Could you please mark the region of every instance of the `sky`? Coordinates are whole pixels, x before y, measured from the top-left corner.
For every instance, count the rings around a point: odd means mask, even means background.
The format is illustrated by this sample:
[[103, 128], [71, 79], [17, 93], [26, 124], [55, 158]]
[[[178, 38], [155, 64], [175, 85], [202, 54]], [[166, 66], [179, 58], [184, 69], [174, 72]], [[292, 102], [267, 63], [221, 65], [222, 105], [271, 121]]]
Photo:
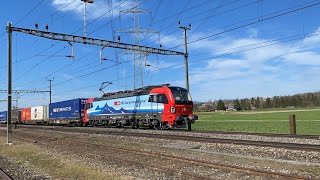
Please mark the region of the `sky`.
[[[310, 0], [183, 0], [97, 0], [92, 4], [86, 4], [87, 37], [116, 41], [129, 43], [184, 52], [184, 35], [178, 24], [188, 27], [191, 23], [191, 30], [187, 30], [190, 93], [194, 101], [206, 101], [210, 100], [277, 96], [319, 91], [320, 87], [320, 34], [320, 10], [320, 1]], [[186, 87], [184, 56], [143, 54], [136, 52], [136, 58], [133, 52], [117, 49], [81, 44], [72, 43], [74, 50], [74, 59], [67, 57], [72, 55], [72, 47], [66, 42], [56, 41], [14, 31], [12, 37], [13, 90], [49, 90], [49, 79], [53, 79], [52, 84], [52, 102], [78, 98], [98, 97], [102, 94], [99, 90], [102, 82], [112, 82], [106, 86], [103, 92], [110, 92], [134, 88], [134, 74], [136, 74], [136, 87], [169, 83], [174, 86]], [[79, 0], [42, 0], [24, 1], [13, 0], [2, 2], [0, 10], [0, 90], [7, 90], [8, 40], [6, 29], [9, 20], [15, 27], [35, 29], [35, 23], [43, 31], [47, 24], [50, 32], [54, 32], [80, 36], [84, 36], [84, 28], [83, 16], [84, 4]], [[12, 99], [18, 99], [18, 107], [28, 107], [49, 104], [49, 93], [38, 94], [14, 94]], [[0, 102], [0, 110], [7, 109], [6, 102]], [[5, 100], [8, 94], [0, 94], [0, 100]], [[139, 14], [130, 13], [135, 9], [141, 10]], [[104, 60], [100, 64], [100, 49]], [[132, 34], [133, 29], [141, 33]], [[134, 59], [136, 59], [136, 70], [134, 68]]]

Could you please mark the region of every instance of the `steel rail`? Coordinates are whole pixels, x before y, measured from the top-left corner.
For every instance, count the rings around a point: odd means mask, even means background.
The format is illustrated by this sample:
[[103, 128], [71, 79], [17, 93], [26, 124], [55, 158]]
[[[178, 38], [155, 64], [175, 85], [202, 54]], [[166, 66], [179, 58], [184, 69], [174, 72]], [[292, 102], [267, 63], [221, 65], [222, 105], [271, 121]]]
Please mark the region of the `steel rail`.
[[311, 139], [320, 140], [320, 135], [300, 135], [282, 134], [264, 133], [245, 132], [235, 132], [229, 131], [231, 132], [225, 131], [214, 131], [198, 130], [194, 130], [192, 131], [193, 133], [206, 134], [204, 133], [211, 134], [220, 134], [237, 135], [253, 135], [257, 136], [272, 137], [286, 138], [301, 139]]
[[[204, 180], [208, 180], [212, 179], [212, 178], [205, 176], [200, 175], [190, 172], [185, 172], [181, 173], [181, 171], [165, 167], [147, 164], [146, 162], [139, 161], [139, 162], [132, 160], [116, 157], [114, 157], [114, 154], [104, 154], [103, 156], [100, 154], [90, 152], [86, 152], [83, 154], [89, 155], [98, 156], [109, 159], [113, 159], [120, 162], [126, 162], [131, 164], [135, 164], [139, 166], [142, 166], [149, 169], [156, 170], [160, 171], [166, 174], [175, 174], [181, 177], [184, 177], [188, 179], [195, 179], [193, 178]], [[40, 137], [36, 137], [37, 139], [37, 144], [46, 145], [48, 144], [43, 143], [40, 142], [43, 141], [47, 143], [57, 142], [58, 141], [62, 139], [59, 139], [54, 138], [50, 139], [44, 139]], [[34, 142], [35, 139], [31, 139], [30, 135], [29, 134], [28, 138], [24, 137], [19, 137], [19, 139], [24, 141], [25, 142]], [[106, 148], [105, 147], [115, 150], [119, 151], [123, 151], [123, 149], [110, 146], [102, 146], [102, 147]], [[70, 145], [80, 145], [75, 143], [76, 141], [74, 137], [73, 137], [72, 141], [68, 141], [69, 146]], [[99, 146], [101, 147], [100, 145], [96, 144], [89, 144], [90, 147], [93, 147], [94, 145]], [[81, 147], [84, 147], [83, 142], [84, 141], [79, 141], [77, 142], [81, 143]], [[130, 152], [133, 153], [137, 153], [131, 150]], [[64, 141], [66, 139], [64, 138], [63, 138]]]
[[[199, 166], [205, 166], [211, 168], [220, 169], [230, 171], [236, 171], [242, 173], [259, 176], [272, 177], [276, 179], [290, 179], [301, 180], [310, 179], [310, 178], [282, 173], [263, 170], [233, 165], [207, 161], [195, 159], [173, 155], [165, 154], [157, 152], [153, 152], [136, 149], [128, 149], [130, 148], [111, 146], [113, 145], [98, 144], [95, 142], [89, 142], [88, 146], [92, 147], [94, 146], [101, 147], [104, 149], [111, 149], [117, 152], [121, 152], [132, 153], [140, 155], [145, 155], [159, 158], [163, 158], [169, 160], [174, 160], [190, 164], [190, 163]], [[173, 173], [185, 176], [194, 177], [198, 179], [212, 179], [207, 177], [197, 175], [192, 173], [184, 172], [177, 172], [179, 171]], [[79, 144], [85, 143], [79, 139], [73, 137], [69, 143], [74, 145]], [[142, 162], [137, 162], [130, 160], [122, 159], [118, 159], [121, 161], [127, 161], [130, 163], [134, 163], [139, 165], [148, 166], [148, 165]], [[51, 142], [55, 142], [60, 140], [55, 138], [47, 139], [40, 138], [39, 141]], [[160, 170], [166, 172], [167, 168], [155, 166], [151, 166], [149, 168]], [[98, 154], [90, 153], [92, 155], [96, 155]], [[28, 138], [27, 141], [31, 141]], [[67, 139], [62, 139], [65, 140]]]
[[0, 179], [3, 180], [13, 180], [13, 179], [10, 175], [5, 172], [0, 168]]
[[253, 146], [266, 147], [281, 148], [293, 150], [315, 151], [318, 152], [320, 151], [320, 145], [312, 144], [307, 144], [289, 143], [285, 142], [263, 141], [246, 140], [238, 139], [214, 138], [209, 137], [189, 136], [181, 136], [165, 134], [159, 134], [141, 133], [122, 131], [113, 131], [99, 130], [87, 128], [80, 128], [62, 127], [64, 128], [59, 127], [31, 126], [19, 126], [25, 128], [46, 129], [55, 131], [66, 132], [88, 133], [89, 134], [100, 134], [111, 135], [140, 137], [147, 138], [154, 138], [159, 139], [176, 140], [189, 141], [193, 142], [212, 143], [232, 144], [239, 145]]
[[178, 161], [190, 163], [201, 166], [207, 166], [207, 167], [220, 169], [236, 171], [242, 173], [244, 173], [254, 175], [270, 176], [282, 179], [306, 179], [308, 178], [292, 175], [275, 172], [262, 170], [251, 168], [244, 167], [226, 164], [201, 160], [187, 158], [185, 157], [181, 157], [173, 155], [163, 154], [161, 153], [151, 152], [139, 150], [134, 150], [126, 148], [113, 147], [108, 145], [96, 144], [93, 145], [100, 146], [106, 148], [115, 149], [113, 150], [120, 151], [134, 153], [142, 155], [146, 155], [150, 156], [163, 158], [171, 160], [178, 160]]

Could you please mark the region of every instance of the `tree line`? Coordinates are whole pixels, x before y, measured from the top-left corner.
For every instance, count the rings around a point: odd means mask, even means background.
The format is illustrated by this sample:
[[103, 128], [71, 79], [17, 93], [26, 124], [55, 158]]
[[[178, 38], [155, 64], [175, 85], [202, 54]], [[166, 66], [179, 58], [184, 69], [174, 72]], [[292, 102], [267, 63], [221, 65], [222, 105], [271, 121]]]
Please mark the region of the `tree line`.
[[238, 111], [243, 110], [253, 110], [257, 109], [276, 108], [300, 107], [320, 107], [320, 92], [311, 92], [309, 93], [305, 93], [285, 96], [263, 97], [256, 97], [240, 99], [226, 100], [222, 100], [214, 101], [210, 100], [204, 103], [195, 103], [194, 106], [195, 111], [204, 111], [225, 110], [229, 109]]

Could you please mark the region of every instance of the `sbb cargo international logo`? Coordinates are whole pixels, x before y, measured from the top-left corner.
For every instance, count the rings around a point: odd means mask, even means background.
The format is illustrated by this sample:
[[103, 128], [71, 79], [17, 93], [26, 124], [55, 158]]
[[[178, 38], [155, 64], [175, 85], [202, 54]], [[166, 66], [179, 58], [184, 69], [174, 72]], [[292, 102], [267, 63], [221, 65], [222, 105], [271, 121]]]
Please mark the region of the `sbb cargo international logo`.
[[120, 101], [116, 101], [115, 103], [114, 101], [114, 106], [116, 106], [120, 105]]

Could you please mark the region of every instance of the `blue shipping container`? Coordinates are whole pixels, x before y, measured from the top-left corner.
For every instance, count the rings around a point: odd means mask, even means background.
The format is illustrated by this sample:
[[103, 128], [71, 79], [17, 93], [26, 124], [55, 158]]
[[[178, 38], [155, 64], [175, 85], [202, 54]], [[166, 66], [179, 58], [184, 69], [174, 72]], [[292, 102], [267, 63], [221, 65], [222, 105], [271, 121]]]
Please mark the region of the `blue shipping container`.
[[4, 111], [0, 112], [0, 122], [6, 122], [7, 120], [7, 111]]
[[79, 99], [74, 99], [65, 101], [57, 102], [49, 104], [49, 119], [52, 120], [71, 120], [80, 119], [83, 117], [83, 113], [86, 99], [82, 98], [77, 98]]

